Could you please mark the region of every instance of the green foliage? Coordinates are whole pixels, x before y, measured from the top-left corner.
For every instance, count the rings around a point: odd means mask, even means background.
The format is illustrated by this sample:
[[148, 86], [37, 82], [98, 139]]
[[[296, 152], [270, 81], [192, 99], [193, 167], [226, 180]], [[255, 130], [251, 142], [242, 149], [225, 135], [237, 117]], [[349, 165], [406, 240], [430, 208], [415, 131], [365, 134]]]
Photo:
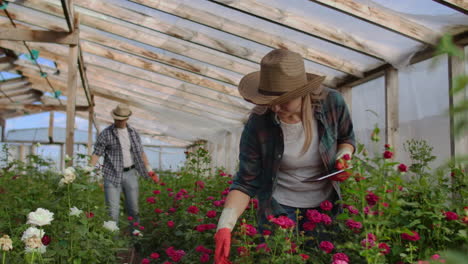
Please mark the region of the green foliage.
[[429, 164], [437, 158], [432, 155], [433, 147], [429, 146], [428, 142], [424, 140], [411, 139], [406, 141], [403, 145], [405, 151], [409, 153], [410, 158], [412, 162], [410, 166], [410, 171], [416, 174], [422, 174], [426, 172], [426, 170], [430, 170]]

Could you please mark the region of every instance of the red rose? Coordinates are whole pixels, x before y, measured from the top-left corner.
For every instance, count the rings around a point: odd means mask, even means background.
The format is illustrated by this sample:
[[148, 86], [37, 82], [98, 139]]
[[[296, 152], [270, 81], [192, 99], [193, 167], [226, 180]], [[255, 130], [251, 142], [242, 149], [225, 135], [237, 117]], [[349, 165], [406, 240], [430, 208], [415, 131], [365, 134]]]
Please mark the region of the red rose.
[[386, 159], [391, 159], [393, 156], [393, 152], [387, 150], [383, 153], [383, 157]]
[[389, 246], [387, 245], [389, 244], [384, 243], [380, 243], [378, 246], [379, 249], [383, 249], [379, 252], [383, 255], [386, 255], [390, 253], [391, 250]]
[[93, 218], [94, 217], [94, 213], [92, 212], [85, 212], [86, 217], [89, 218]]
[[150, 262], [150, 260], [146, 258], [144, 258], [143, 260], [142, 258], [141, 264], [149, 264]]
[[209, 262], [210, 258], [210, 256], [208, 254], [204, 253], [200, 256], [200, 262], [203, 263]]
[[217, 212], [213, 210], [211, 210], [207, 212], [206, 215], [208, 218], [215, 218], [217, 216]]
[[401, 234], [401, 238], [404, 240], [413, 241], [418, 241], [420, 238], [419, 234], [415, 231], [411, 231], [412, 234], [409, 234], [405, 233]]
[[41, 240], [42, 244], [46, 246], [50, 244], [51, 240], [50, 236], [46, 235], [44, 235]]
[[347, 262], [349, 262], [349, 257], [344, 253], [337, 253], [333, 255], [333, 259], [334, 261], [341, 260]]
[[372, 192], [368, 192], [368, 193], [365, 198], [368, 203], [370, 206], [374, 206], [376, 204], [379, 199], [379, 197]]
[[450, 221], [455, 220], [459, 219], [458, 218], [458, 215], [456, 213], [448, 211], [449, 212], [446, 212], [444, 213], [446, 218], [446, 220]]
[[192, 214], [197, 214], [199, 212], [199, 208], [196, 206], [191, 206], [187, 209], [187, 213], [188, 212]]
[[398, 167], [398, 170], [401, 172], [407, 172], [408, 170], [407, 166], [405, 164], [401, 163]]
[[309, 255], [301, 253], [300, 256], [303, 258], [301, 259], [305, 261], [308, 260], [310, 258]]
[[168, 220], [167, 225], [169, 228], [173, 228], [175, 224], [174, 223], [173, 221], [169, 221]]
[[157, 253], [151, 253], [150, 258], [153, 259], [157, 259], [161, 256]]

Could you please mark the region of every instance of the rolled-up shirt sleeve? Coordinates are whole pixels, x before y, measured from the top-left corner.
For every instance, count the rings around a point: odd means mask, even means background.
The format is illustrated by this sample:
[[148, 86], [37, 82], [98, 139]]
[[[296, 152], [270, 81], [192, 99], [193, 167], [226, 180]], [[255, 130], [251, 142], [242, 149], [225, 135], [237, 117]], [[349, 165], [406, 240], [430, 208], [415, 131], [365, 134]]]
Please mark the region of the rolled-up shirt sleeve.
[[239, 169], [234, 178], [233, 183], [230, 188], [230, 190], [238, 190], [252, 197], [256, 196], [257, 192], [260, 187], [260, 179], [262, 172], [262, 167], [260, 146], [255, 129], [254, 121], [251, 117], [245, 126], [240, 140]]
[[105, 150], [106, 146], [106, 142], [105, 137], [106, 139], [105, 132], [107, 131], [102, 131], [98, 136], [94, 145], [94, 148], [93, 155], [102, 156], [104, 155]]

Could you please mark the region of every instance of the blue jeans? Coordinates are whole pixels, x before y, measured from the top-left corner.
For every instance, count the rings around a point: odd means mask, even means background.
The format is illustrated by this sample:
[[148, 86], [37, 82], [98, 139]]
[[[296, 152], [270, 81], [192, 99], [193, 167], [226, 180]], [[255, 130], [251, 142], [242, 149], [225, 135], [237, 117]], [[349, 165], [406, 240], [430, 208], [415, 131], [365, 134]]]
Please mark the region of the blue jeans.
[[138, 198], [139, 194], [138, 173], [134, 168], [126, 172], [123, 172], [123, 176], [122, 181], [120, 186], [116, 186], [116, 185], [104, 179], [104, 188], [106, 205], [108, 210], [109, 215], [114, 222], [118, 223], [120, 210], [120, 200], [121, 192], [124, 191], [125, 203], [125, 208], [128, 216], [132, 216], [135, 222], [139, 222], [139, 211]]

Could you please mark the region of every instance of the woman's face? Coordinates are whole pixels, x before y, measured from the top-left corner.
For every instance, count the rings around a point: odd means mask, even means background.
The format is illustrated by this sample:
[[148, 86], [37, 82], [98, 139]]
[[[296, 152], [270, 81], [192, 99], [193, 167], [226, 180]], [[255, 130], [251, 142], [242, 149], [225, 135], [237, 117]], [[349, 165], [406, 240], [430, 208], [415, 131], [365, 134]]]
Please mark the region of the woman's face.
[[285, 103], [271, 106], [272, 111], [276, 113], [281, 116], [284, 116], [297, 114], [301, 113], [302, 99], [303, 98], [299, 97], [297, 98]]

